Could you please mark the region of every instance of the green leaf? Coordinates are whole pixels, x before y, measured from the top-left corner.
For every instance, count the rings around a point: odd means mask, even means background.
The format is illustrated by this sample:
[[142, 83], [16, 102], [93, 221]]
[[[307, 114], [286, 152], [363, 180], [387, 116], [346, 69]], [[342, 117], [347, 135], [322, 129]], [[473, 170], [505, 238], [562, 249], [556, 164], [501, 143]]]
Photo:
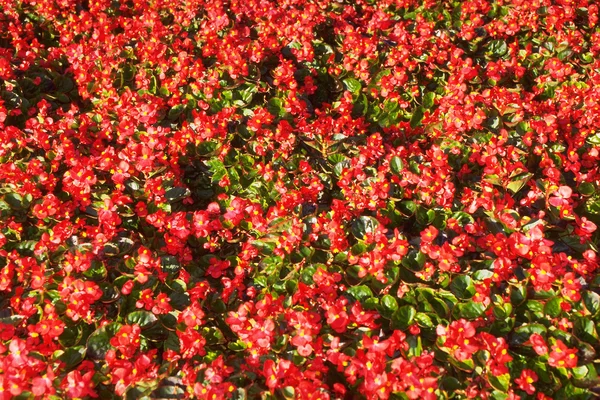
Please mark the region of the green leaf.
[[[187, 292], [173, 292], [169, 294], [169, 304], [175, 309], [180, 311], [188, 307], [191, 303], [190, 298]], [[218, 300], [222, 303], [224, 302]]]
[[199, 155], [205, 156], [212, 155], [217, 149], [221, 147], [221, 146], [218, 142], [214, 141], [202, 141], [196, 148], [196, 150]]
[[175, 187], [171, 189], [169, 189], [165, 194], [165, 198], [170, 202], [168, 203], [173, 203], [191, 195], [191, 193], [189, 189], [181, 187]]
[[494, 316], [498, 319], [502, 320], [510, 316], [512, 312], [512, 307], [511, 303], [506, 303], [499, 305], [495, 305], [493, 306], [493, 310]]
[[452, 376], [451, 376], [446, 375], [441, 378], [440, 383], [440, 388], [444, 390], [449, 392], [453, 392], [464, 387], [464, 384], [462, 383], [456, 378]]
[[92, 359], [100, 360], [104, 359], [108, 350], [112, 349], [112, 345], [110, 343], [110, 339], [118, 332], [122, 325], [120, 323], [112, 322], [94, 331], [88, 338], [86, 347], [87, 349], [87, 355]]
[[346, 89], [355, 94], [359, 93], [362, 87], [360, 82], [356, 79], [352, 78], [348, 78], [343, 80], [344, 86], [345, 84]]
[[545, 336], [548, 329], [543, 325], [536, 323], [531, 324], [526, 324], [518, 327], [514, 330], [510, 340], [511, 345], [520, 346], [529, 341], [531, 334], [536, 333]]
[[592, 362], [590, 364], [579, 366], [572, 369], [574, 377], [574, 385], [578, 387], [585, 388], [594, 387], [592, 386], [598, 385], [598, 374], [595, 366]]
[[[317, 270], [317, 266], [313, 264], [314, 265], [309, 265], [303, 268], [300, 272], [300, 277], [303, 283], [310, 285], [315, 283], [314, 282], [313, 277]], [[353, 297], [357, 298], [356, 296]]]
[[436, 95], [434, 92], [427, 92], [423, 97], [423, 107], [426, 109], [431, 109], [435, 103], [435, 99]]
[[458, 314], [460, 318], [470, 319], [474, 319], [479, 317], [486, 311], [487, 307], [483, 303], [477, 302], [471, 300], [466, 303], [461, 303], [457, 304]]
[[416, 211], [416, 218], [418, 223], [424, 226], [427, 225], [431, 224], [434, 220], [436, 215], [435, 210], [431, 209], [426, 209], [425, 207], [419, 206]]
[[495, 375], [491, 373], [488, 373], [487, 377], [489, 382], [494, 388], [503, 392], [507, 392], [509, 388], [510, 384], [510, 374]]
[[592, 63], [595, 59], [595, 57], [589, 52], [585, 53], [582, 53], [580, 56], [581, 59], [584, 64], [588, 64]]
[[502, 124], [502, 120], [500, 116], [497, 111], [493, 110], [492, 109], [484, 123], [484, 124], [487, 128], [493, 131], [497, 131], [501, 126]]
[[96, 281], [100, 281], [106, 278], [107, 274], [107, 270], [103, 262], [97, 260], [93, 260], [90, 268], [83, 273], [83, 275], [92, 280]]
[[54, 83], [56, 87], [56, 90], [63, 93], [67, 93], [71, 91], [75, 87], [74, 83], [69, 77], [65, 76], [59, 76], [58, 78], [54, 80]]
[[183, 398], [185, 394], [184, 387], [180, 383], [177, 378], [166, 378], [160, 382], [159, 387], [151, 393], [150, 398], [155, 399], [179, 399]]
[[58, 350], [54, 353], [53, 358], [57, 359], [66, 364], [66, 370], [69, 370], [84, 360], [86, 350], [85, 346], [76, 346], [67, 348], [63, 352], [62, 350]]
[[426, 261], [426, 257], [424, 253], [419, 250], [411, 249], [408, 254], [403, 257], [401, 262], [403, 266], [413, 271], [421, 271]]
[[267, 107], [267, 110], [272, 114], [279, 117], [283, 117], [284, 116], [286, 112], [283, 106], [283, 102], [280, 98], [274, 97], [269, 100]]
[[571, 57], [574, 53], [571, 49], [568, 48], [560, 51], [559, 52], [557, 56], [558, 56], [559, 60], [564, 61]]
[[594, 400], [596, 397], [587, 389], [580, 388], [575, 386], [571, 382], [567, 381], [561, 389], [556, 392], [553, 396], [553, 398], [558, 399], [581, 400]]
[[178, 119], [181, 115], [185, 109], [185, 107], [183, 104], [180, 104], [176, 105], [170, 109], [167, 115], [167, 118], [172, 121], [174, 121]]
[[175, 352], [175, 353], [179, 353], [180, 351], [180, 342], [178, 336], [173, 332], [169, 332], [167, 339], [164, 342], [164, 349], [167, 350], [171, 350]]
[[391, 316], [398, 308], [398, 303], [396, 299], [392, 296], [388, 294], [386, 294], [381, 298], [380, 302], [382, 309], [382, 313], [386, 316]]
[[544, 313], [548, 315], [553, 318], [555, 318], [559, 316], [562, 310], [561, 308], [562, 298], [558, 297], [555, 297], [549, 300], [548, 300], [544, 306]]
[[452, 293], [459, 298], [464, 299], [472, 298], [476, 291], [472, 281], [471, 277], [467, 275], [459, 275], [453, 279], [451, 283], [449, 288]]
[[595, 187], [592, 183], [588, 182], [582, 182], [578, 187], [578, 189], [579, 193], [585, 196], [590, 196], [596, 193], [596, 191]]
[[22, 315], [11, 315], [13, 316], [1, 317], [0, 319], [0, 323], [5, 324], [9, 324], [15, 326], [19, 325], [26, 317]]
[[410, 127], [414, 129], [420, 125], [422, 120], [423, 120], [424, 114], [424, 108], [422, 107], [416, 107], [411, 117], [410, 122]]
[[107, 256], [111, 257], [116, 256], [119, 254], [119, 249], [118, 245], [112, 242], [109, 242], [104, 245], [103, 252], [104, 250], [104, 255]]
[[282, 388], [282, 394], [285, 399], [294, 399], [295, 397], [295, 391], [294, 387], [290, 386], [285, 386], [287, 387]]
[[448, 360], [452, 365], [460, 370], [469, 372], [473, 370], [474, 368], [474, 361], [471, 359], [467, 359], [463, 361], [459, 361], [454, 358], [455, 357], [450, 357]]
[[478, 270], [473, 273], [473, 279], [479, 281], [483, 281], [486, 279], [492, 278], [494, 273], [493, 271], [486, 269], [480, 269], [482, 270]]
[[407, 200], [401, 202], [398, 207], [401, 213], [405, 215], [406, 216], [411, 216], [416, 212], [417, 206], [413, 201]]
[[363, 241], [359, 241], [354, 245], [352, 246], [351, 251], [353, 255], [359, 255], [364, 253], [368, 250], [368, 246]]
[[259, 240], [256, 240], [252, 241], [252, 246], [255, 247], [263, 253], [263, 254], [268, 255], [272, 254], [274, 249], [275, 249], [276, 245], [275, 243], [271, 241]]
[[595, 344], [599, 343], [599, 338], [593, 321], [588, 318], [582, 317], [576, 317], [574, 322], [573, 331], [574, 335], [581, 340], [591, 344]]
[[431, 318], [428, 314], [420, 312], [418, 312], [415, 316], [415, 320], [417, 324], [421, 327], [428, 328], [433, 328], [434, 326], [433, 322]]
[[233, 391], [231, 399], [234, 400], [246, 400], [247, 398], [247, 394], [246, 389], [242, 388], [237, 388], [237, 389]]
[[375, 218], [367, 216], [360, 216], [352, 222], [351, 231], [357, 239], [365, 240], [367, 234], [373, 234], [376, 230], [379, 225], [379, 223]]
[[169, 97], [171, 94], [169, 90], [166, 87], [162, 86], [158, 89], [158, 94], [163, 97]]
[[347, 289], [347, 292], [357, 300], [361, 301], [374, 296], [371, 290], [368, 286], [364, 285], [359, 285], [357, 286], [353, 286]]
[[396, 175], [400, 175], [404, 170], [404, 164], [400, 158], [401, 157], [395, 156], [390, 160], [390, 168], [392, 172]]
[[591, 144], [596, 145], [600, 145], [600, 132], [598, 132], [593, 135], [591, 135], [587, 137], [587, 141]]
[[150, 79], [149, 86], [149, 92], [153, 94], [156, 94], [156, 90], [158, 85], [156, 77], [153, 74]]
[[592, 317], [596, 317], [600, 312], [600, 295], [592, 291], [588, 290], [583, 290], [582, 296], [585, 307], [591, 315]]
[[452, 218], [453, 218], [457, 220], [461, 226], [463, 226], [470, 223], [474, 223], [474, 217], [469, 214], [465, 212], [460, 211], [453, 213]]
[[141, 310], [143, 311], [136, 311], [132, 312], [127, 315], [126, 320], [128, 324], [138, 324], [141, 328], [145, 328], [153, 324], [158, 320], [156, 316], [152, 312]]
[[11, 208], [7, 202], [3, 200], [0, 200], [0, 218], [4, 218], [11, 214]]
[[244, 351], [247, 347], [245, 343], [241, 340], [238, 340], [234, 342], [229, 342], [227, 346], [229, 349], [235, 352], [237, 352]]
[[496, 57], [501, 57], [505, 55], [508, 51], [508, 47], [507, 44], [504, 40], [499, 39], [495, 40], [491, 40], [487, 46], [487, 51], [489, 52]]
[[181, 267], [176, 257], [171, 255], [165, 255], [160, 257], [161, 259], [161, 267], [164, 272], [170, 273], [174, 273], [178, 272], [181, 268]]
[[223, 164], [220, 160], [216, 159], [212, 159], [206, 162], [206, 163], [209, 167], [212, 173], [212, 183], [218, 183], [226, 174], [227, 176], [227, 171]]
[[392, 328], [394, 329], [405, 330], [409, 328], [413, 323], [415, 317], [417, 313], [416, 309], [412, 306], [407, 305], [401, 307], [395, 312], [393, 314], [391, 319], [392, 323]]
[[517, 306], [523, 303], [527, 298], [527, 291], [525, 286], [521, 285], [517, 286], [511, 286], [510, 291], [510, 297], [511, 303], [515, 306]]
[[507, 185], [507, 189], [513, 193], [514, 194], [518, 193], [525, 185], [531, 178], [534, 175], [531, 173], [527, 173], [519, 175], [514, 179]]
[[7, 203], [14, 209], [21, 209], [23, 204], [23, 199], [21, 195], [13, 192], [14, 193], [9, 193], [5, 195], [4, 200]]

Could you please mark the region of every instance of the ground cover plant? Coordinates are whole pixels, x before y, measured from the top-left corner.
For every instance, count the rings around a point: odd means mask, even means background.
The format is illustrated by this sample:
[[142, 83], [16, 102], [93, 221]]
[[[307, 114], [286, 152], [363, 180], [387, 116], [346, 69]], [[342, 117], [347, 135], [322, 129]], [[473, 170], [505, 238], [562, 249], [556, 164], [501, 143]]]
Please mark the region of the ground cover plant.
[[383, 399], [592, 399], [598, 391], [600, 308], [598, 249], [600, 214], [600, 31], [595, 0], [484, 1], [384, 0], [153, 0], [0, 0], [0, 398]]

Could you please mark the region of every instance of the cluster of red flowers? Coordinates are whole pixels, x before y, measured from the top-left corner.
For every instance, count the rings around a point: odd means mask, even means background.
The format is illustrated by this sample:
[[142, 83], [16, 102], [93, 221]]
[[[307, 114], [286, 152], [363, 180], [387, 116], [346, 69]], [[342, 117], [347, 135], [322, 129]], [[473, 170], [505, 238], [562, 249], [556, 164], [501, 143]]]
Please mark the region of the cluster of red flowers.
[[416, 399], [455, 398], [509, 399], [592, 398], [599, 386], [600, 287], [598, 249], [600, 237], [600, 36], [597, 4], [590, 0], [533, 1], [297, 0], [151, 0], [1, 0], [0, 9], [0, 398], [181, 398]]

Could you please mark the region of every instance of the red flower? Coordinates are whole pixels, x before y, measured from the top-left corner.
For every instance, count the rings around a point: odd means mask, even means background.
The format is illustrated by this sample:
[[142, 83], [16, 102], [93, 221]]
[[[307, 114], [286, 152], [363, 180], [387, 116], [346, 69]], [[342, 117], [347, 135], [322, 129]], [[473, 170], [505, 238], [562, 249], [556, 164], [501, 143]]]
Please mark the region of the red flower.
[[528, 369], [524, 369], [521, 374], [520, 377], [515, 379], [515, 383], [519, 384], [519, 389], [524, 390], [527, 394], [532, 395], [534, 394], [536, 390], [533, 383], [537, 382], [538, 378], [537, 374], [532, 370]]
[[562, 282], [563, 286], [561, 290], [561, 294], [565, 297], [574, 302], [578, 302], [581, 298], [581, 289], [582, 285], [580, 281], [575, 276], [574, 272], [569, 272], [564, 275]]
[[275, 362], [271, 359], [267, 359], [264, 364], [262, 373], [266, 380], [266, 384], [268, 388], [272, 390], [277, 387], [279, 379], [277, 375], [277, 370]]
[[140, 292], [140, 297], [138, 301], [136, 303], [136, 307], [139, 308], [143, 308], [147, 310], [151, 310], [154, 304], [153, 294], [152, 289], [145, 289]]
[[123, 325], [115, 335], [115, 336], [110, 339], [110, 344], [121, 351], [124, 356], [129, 358], [133, 356], [140, 344], [140, 336], [141, 330], [138, 324], [132, 325]]
[[564, 205], [569, 205], [569, 200], [572, 195], [572, 189], [568, 186], [561, 186], [553, 193], [553, 197], [550, 198], [549, 201], [550, 204], [556, 207], [560, 207]]
[[552, 346], [552, 350], [549, 356], [548, 363], [549, 365], [554, 367], [573, 368], [577, 366], [578, 359], [577, 354], [577, 349], [571, 349], [566, 346], [561, 340], [557, 339], [556, 344]]
[[537, 354], [541, 356], [547, 354], [548, 352], [548, 347], [545, 340], [544, 339], [540, 334], [534, 333], [530, 336], [528, 343], [532, 345], [534, 350]]
[[181, 354], [182, 357], [188, 359], [193, 357], [197, 355], [204, 356], [206, 352], [204, 347], [206, 343], [206, 339], [197, 331], [194, 329], [189, 328], [182, 332], [177, 330], [177, 335], [179, 339]]
[[433, 226], [430, 226], [421, 232], [421, 239], [424, 244], [429, 244], [433, 242], [436, 238], [439, 232], [438, 229]]
[[82, 374], [79, 370], [75, 370], [68, 373], [64, 380], [62, 381], [61, 386], [69, 397], [74, 398], [82, 398], [88, 396], [97, 399], [98, 395], [94, 390], [95, 385], [92, 379], [95, 371], [91, 370]]
[[33, 378], [32, 383], [32, 393], [36, 396], [41, 396], [45, 394], [51, 395], [55, 394], [56, 390], [53, 386], [53, 380], [55, 379], [55, 375], [50, 366], [48, 366], [46, 371], [43, 375]]
[[202, 325], [202, 319], [205, 315], [200, 305], [196, 301], [192, 305], [179, 314], [179, 318], [178, 318], [180, 322], [184, 322], [188, 327], [195, 328], [198, 326]]
[[338, 333], [342, 333], [346, 331], [349, 320], [348, 315], [346, 311], [346, 306], [339, 300], [331, 307], [326, 311], [327, 321], [331, 328]]
[[475, 325], [471, 322], [461, 318], [460, 320], [452, 322], [447, 328], [442, 325], [438, 325], [436, 332], [439, 337], [443, 340], [443, 346], [452, 349], [452, 355], [459, 361], [464, 361], [471, 358], [474, 353], [480, 349], [479, 339], [476, 335]]
[[220, 260], [216, 257], [212, 257], [209, 262], [209, 267], [205, 273], [216, 279], [221, 277], [224, 273], [230, 266], [230, 261], [226, 260]]
[[165, 314], [171, 311], [173, 309], [172, 308], [169, 302], [169, 297], [164, 293], [160, 293], [156, 298], [154, 302], [154, 306], [152, 308], [152, 312], [155, 314]]

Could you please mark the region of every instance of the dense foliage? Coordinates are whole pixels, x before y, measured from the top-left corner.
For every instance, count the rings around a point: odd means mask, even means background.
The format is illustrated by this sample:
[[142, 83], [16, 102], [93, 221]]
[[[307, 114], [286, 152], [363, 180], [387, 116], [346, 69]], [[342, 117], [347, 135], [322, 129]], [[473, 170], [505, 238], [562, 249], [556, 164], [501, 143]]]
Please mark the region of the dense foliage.
[[600, 209], [600, 30], [595, 0], [418, 1], [414, 0], [150, 0], [0, 0], [0, 398], [124, 398], [276, 399], [592, 398], [598, 386], [600, 311], [598, 252]]

